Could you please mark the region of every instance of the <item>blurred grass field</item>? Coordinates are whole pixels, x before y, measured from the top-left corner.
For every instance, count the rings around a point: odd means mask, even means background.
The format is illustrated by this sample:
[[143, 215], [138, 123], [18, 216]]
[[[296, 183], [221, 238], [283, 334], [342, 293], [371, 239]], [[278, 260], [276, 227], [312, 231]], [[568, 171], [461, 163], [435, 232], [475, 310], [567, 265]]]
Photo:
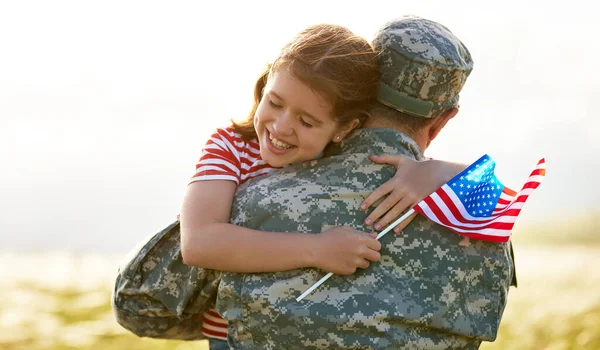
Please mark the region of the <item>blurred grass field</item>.
[[[125, 331], [113, 319], [109, 301], [112, 284], [120, 256], [105, 256], [50, 253], [46, 254], [0, 254], [0, 350], [43, 349], [96, 349], [100, 350], [135, 349], [203, 350], [208, 348], [204, 341], [192, 342], [141, 339]], [[503, 317], [497, 341], [483, 345], [481, 349], [600, 349], [600, 274], [596, 271], [600, 265], [600, 239], [597, 234], [600, 228], [590, 217], [583, 223], [579, 218], [578, 225], [548, 225], [524, 228], [514, 233], [514, 238], [519, 287], [510, 291], [508, 305]], [[579, 227], [576, 231], [570, 227]]]

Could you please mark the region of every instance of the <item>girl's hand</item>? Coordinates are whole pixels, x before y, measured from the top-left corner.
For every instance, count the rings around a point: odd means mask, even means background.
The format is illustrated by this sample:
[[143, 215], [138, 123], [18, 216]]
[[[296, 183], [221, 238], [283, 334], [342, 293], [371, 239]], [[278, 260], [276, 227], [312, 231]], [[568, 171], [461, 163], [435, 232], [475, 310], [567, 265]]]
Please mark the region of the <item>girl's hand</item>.
[[[401, 154], [385, 154], [380, 156], [372, 155], [371, 160], [379, 164], [387, 164], [395, 166], [397, 171], [394, 177], [373, 191], [364, 201], [361, 205], [361, 209], [366, 210], [378, 200], [388, 195], [373, 211], [365, 220], [366, 225], [373, 225], [375, 230], [380, 230], [399, 217], [402, 213], [411, 208], [440, 187], [466, 167], [461, 164], [432, 160], [428, 161], [418, 161]], [[394, 228], [394, 232], [399, 233], [416, 216], [416, 212]]]
[[355, 273], [357, 268], [368, 268], [371, 262], [378, 261], [380, 258], [381, 243], [375, 239], [376, 233], [370, 234], [345, 226], [341, 226], [326, 230], [314, 237], [317, 237], [314, 252], [314, 266], [329, 272], [341, 275], [349, 275]]

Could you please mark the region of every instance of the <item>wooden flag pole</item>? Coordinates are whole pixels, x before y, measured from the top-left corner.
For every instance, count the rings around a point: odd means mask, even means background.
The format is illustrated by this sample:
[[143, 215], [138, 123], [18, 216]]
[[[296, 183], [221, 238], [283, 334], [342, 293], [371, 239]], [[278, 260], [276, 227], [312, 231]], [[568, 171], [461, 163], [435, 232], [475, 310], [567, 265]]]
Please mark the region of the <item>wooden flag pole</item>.
[[[378, 234], [376, 238], [378, 240], [399, 224], [415, 212], [414, 209], [411, 209], [408, 211], [398, 219], [391, 224], [385, 229]], [[330, 272], [314, 284], [303, 293], [295, 300], [299, 302], [309, 294], [322, 284], [334, 274]]]

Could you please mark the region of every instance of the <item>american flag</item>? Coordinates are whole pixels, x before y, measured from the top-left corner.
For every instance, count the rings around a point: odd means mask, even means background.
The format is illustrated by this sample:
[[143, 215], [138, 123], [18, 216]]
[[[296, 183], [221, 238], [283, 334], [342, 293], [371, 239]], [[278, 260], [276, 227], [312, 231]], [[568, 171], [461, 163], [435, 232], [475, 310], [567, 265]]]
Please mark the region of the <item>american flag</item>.
[[538, 187], [545, 175], [545, 159], [540, 160], [520, 192], [516, 192], [504, 186], [497, 178], [494, 173], [495, 163], [488, 155], [484, 155], [466, 169], [440, 188], [416, 205], [413, 209], [433, 221], [465, 236], [476, 239], [498, 242], [506, 242], [510, 237], [513, 226], [526, 200], [533, 190]]

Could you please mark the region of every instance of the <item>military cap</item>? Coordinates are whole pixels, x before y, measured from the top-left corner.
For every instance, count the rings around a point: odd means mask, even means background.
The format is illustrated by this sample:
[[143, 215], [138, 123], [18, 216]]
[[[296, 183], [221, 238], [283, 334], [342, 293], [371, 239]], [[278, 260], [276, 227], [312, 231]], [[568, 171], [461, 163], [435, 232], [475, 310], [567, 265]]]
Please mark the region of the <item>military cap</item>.
[[418, 117], [431, 118], [437, 116], [458, 103], [459, 94], [473, 68], [473, 62], [467, 47], [445, 26], [430, 20], [413, 16], [407, 16], [389, 22], [379, 29], [373, 41], [373, 46], [380, 52], [378, 57], [381, 75], [377, 99], [384, 104], [399, 111]]

